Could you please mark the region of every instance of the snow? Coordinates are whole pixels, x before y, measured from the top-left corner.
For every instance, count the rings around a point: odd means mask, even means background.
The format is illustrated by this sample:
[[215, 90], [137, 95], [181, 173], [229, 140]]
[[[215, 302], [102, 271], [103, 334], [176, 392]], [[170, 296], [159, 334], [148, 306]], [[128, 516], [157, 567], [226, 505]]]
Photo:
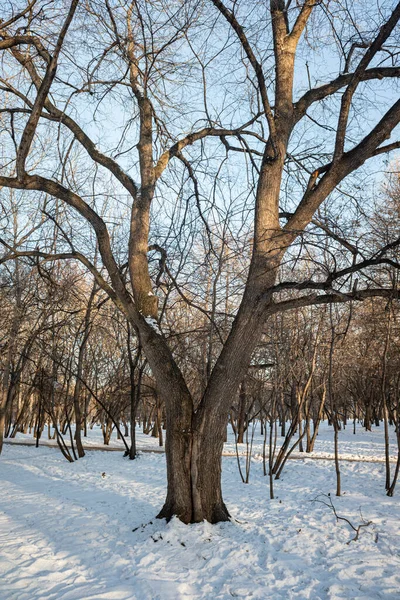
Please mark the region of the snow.
[[[176, 519], [167, 524], [154, 518], [161, 506], [166, 490], [165, 455], [149, 452], [130, 462], [118, 452], [88, 452], [85, 458], [71, 464], [55, 448], [37, 448], [6, 444], [0, 462], [0, 600], [188, 600], [213, 599], [285, 600], [290, 599], [335, 600], [398, 599], [400, 587], [400, 495], [388, 499], [384, 489], [384, 464], [344, 460], [341, 465], [343, 496], [336, 498], [334, 465], [330, 460], [289, 460], [281, 478], [275, 485], [276, 500], [269, 500], [268, 481], [262, 474], [262, 463], [259, 454], [253, 458], [249, 485], [241, 484], [235, 458], [223, 457], [223, 483], [224, 497], [233, 518], [232, 522], [212, 526], [206, 522], [186, 527]], [[352, 457], [383, 458], [383, 427], [370, 432], [359, 431], [354, 437], [349, 429], [341, 433], [342, 451]], [[360, 514], [373, 524], [362, 529], [358, 541], [348, 543], [355, 534], [345, 522], [337, 522], [330, 508], [312, 500], [324, 493], [330, 493], [338, 514], [347, 518], [356, 526], [362, 522]], [[318, 452], [331, 452], [332, 429], [324, 425], [318, 440]], [[99, 433], [91, 432], [93, 445]], [[158, 441], [146, 436], [150, 446]], [[227, 448], [235, 446], [229, 438]]]
[[[373, 427], [372, 431], [365, 431], [359, 423], [356, 428], [356, 435], [353, 434], [353, 426], [350, 421], [348, 426], [339, 432], [339, 454], [342, 460], [375, 461], [384, 462], [384, 437], [383, 426]], [[320, 426], [312, 457], [319, 458], [334, 459], [333, 429], [324, 421]], [[117, 439], [115, 429], [112, 435], [109, 446], [104, 446], [102, 433], [100, 426], [94, 426], [93, 429], [88, 429], [88, 437], [82, 439], [85, 448], [117, 449], [124, 450], [123, 441]], [[137, 447], [139, 451], [164, 451], [159, 445], [158, 439], [142, 433], [141, 427], [137, 427], [136, 432]], [[255, 458], [262, 456], [263, 448], [263, 442], [258, 425], [255, 431], [252, 450], [252, 454]], [[229, 427], [227, 441], [224, 446], [224, 455], [236, 455], [236, 448], [234, 434]], [[32, 436], [19, 433], [15, 439], [7, 439], [5, 443], [17, 443], [22, 442], [34, 445], [35, 441]], [[394, 429], [390, 427], [390, 442], [391, 460], [395, 462], [397, 455], [397, 444]], [[58, 446], [56, 440], [47, 440], [47, 426], [40, 441], [40, 445]], [[243, 456], [246, 452], [246, 444], [238, 444], [238, 453]], [[296, 458], [303, 458], [310, 455], [294, 451], [292, 456]], [[277, 450], [281, 444], [283, 438], [278, 435], [277, 442]], [[252, 427], [250, 423], [249, 436], [250, 445]], [[69, 436], [65, 436], [65, 443], [69, 445]], [[305, 447], [305, 439], [303, 441]]]
[[158, 323], [157, 320], [150, 316], [146, 316], [145, 319], [145, 320], [149, 326], [150, 325], [157, 333], [161, 335], [161, 331]]

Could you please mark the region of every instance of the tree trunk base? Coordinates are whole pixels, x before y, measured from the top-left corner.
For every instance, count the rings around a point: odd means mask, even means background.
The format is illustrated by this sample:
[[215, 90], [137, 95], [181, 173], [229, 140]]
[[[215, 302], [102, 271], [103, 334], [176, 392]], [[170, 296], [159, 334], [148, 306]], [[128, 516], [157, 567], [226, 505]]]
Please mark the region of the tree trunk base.
[[226, 522], [231, 520], [231, 517], [224, 503], [220, 503], [214, 506], [209, 510], [203, 512], [202, 517], [194, 518], [193, 510], [189, 510], [186, 508], [180, 508], [173, 505], [174, 503], [166, 502], [156, 518], [159, 519], [164, 519], [168, 522], [174, 517], [176, 517], [185, 524], [192, 524], [204, 521], [214, 524], [221, 522]]

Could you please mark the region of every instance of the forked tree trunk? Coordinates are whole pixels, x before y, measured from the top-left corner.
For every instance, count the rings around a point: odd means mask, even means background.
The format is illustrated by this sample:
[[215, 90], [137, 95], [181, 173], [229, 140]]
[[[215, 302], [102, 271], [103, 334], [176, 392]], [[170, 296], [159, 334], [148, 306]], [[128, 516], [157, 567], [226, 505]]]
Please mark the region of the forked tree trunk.
[[222, 497], [221, 480], [221, 459], [227, 419], [217, 422], [207, 423], [207, 427], [199, 427], [200, 431], [179, 431], [167, 422], [166, 452], [168, 479], [168, 491], [166, 501], [158, 516], [168, 520], [175, 516], [185, 523], [193, 523], [205, 520], [212, 523], [230, 520], [230, 516]]
[[[164, 375], [163, 386], [158, 382], [158, 391], [166, 406], [167, 424], [166, 451], [168, 484], [167, 499], [158, 517], [169, 519], [175, 515], [186, 524], [206, 520], [211, 523], [230, 520], [230, 516], [222, 497], [221, 480], [221, 458], [232, 397], [236, 395], [240, 384], [244, 379], [254, 348], [262, 333], [262, 326], [266, 319], [267, 297], [260, 301], [261, 294], [256, 285], [247, 289], [241, 306], [232, 327], [231, 333], [215, 365], [206, 390], [199, 406], [194, 411], [194, 404], [185, 383], [173, 366], [167, 371], [163, 369], [160, 375]], [[157, 371], [160, 366], [164, 367], [159, 353], [149, 338], [142, 341], [153, 372]], [[268, 271], [270, 286], [275, 282], [277, 263], [273, 262]], [[258, 270], [253, 266], [256, 282]], [[267, 268], [264, 262], [261, 267], [263, 271]], [[172, 391], [174, 400], [170, 401]]]

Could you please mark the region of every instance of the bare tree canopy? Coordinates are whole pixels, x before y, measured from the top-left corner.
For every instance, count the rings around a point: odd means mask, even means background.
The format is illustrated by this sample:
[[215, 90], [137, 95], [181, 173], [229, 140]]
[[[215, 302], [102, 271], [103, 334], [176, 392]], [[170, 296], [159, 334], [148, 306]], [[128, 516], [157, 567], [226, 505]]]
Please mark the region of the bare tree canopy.
[[[399, 289], [389, 281], [372, 276], [378, 265], [399, 266], [392, 252], [400, 242], [398, 235], [374, 248], [364, 248], [323, 215], [322, 207], [333, 205], [332, 214], [342, 214], [341, 195], [352, 196], [346, 182], [369, 162], [400, 147], [396, 134], [400, 118], [398, 46], [400, 2], [354, 3], [313, 0], [298, 2], [272, 0], [264, 5], [250, 1], [119, 2], [115, 0], [59, 3], [19, 0], [5, 10], [0, 24], [1, 76], [1, 163], [0, 186], [24, 193], [26, 220], [35, 202], [41, 216], [17, 240], [3, 239], [3, 262], [23, 258], [42, 264], [63, 259], [79, 261], [92, 274], [97, 288], [104, 290], [135, 330], [167, 410], [168, 495], [159, 517], [177, 516], [186, 523], [207, 520], [213, 523], [230, 518], [221, 494], [221, 454], [231, 401], [244, 379], [269, 317], [276, 313], [313, 304], [341, 303], [379, 296], [398, 299]], [[166, 335], [162, 322], [172, 289], [209, 319], [213, 336], [217, 331], [215, 302], [211, 310], [185, 291], [179, 276], [183, 265], [188, 269], [202, 239], [206, 255], [217, 263], [218, 278], [227, 264], [234, 272], [237, 302], [225, 311], [225, 328], [209, 355], [205, 384], [198, 398], [192, 393], [177, 357], [173, 336]], [[322, 244], [315, 250], [313, 267], [307, 271], [297, 259], [305, 251], [311, 258], [315, 231], [333, 244], [337, 257], [329, 257]], [[50, 224], [57, 232], [57, 243], [45, 238]], [[358, 282], [352, 275], [367, 272], [369, 278]]]

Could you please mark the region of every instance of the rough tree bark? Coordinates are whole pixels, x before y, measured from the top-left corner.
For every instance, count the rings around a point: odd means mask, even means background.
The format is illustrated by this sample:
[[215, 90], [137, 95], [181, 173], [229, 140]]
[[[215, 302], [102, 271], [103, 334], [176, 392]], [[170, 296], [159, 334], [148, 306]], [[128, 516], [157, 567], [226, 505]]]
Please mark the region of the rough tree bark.
[[[353, 72], [342, 74], [325, 85], [309, 90], [295, 103], [293, 99], [294, 66], [297, 46], [313, 10], [320, 4], [319, 0], [296, 3], [293, 14], [288, 12], [289, 4], [281, 0], [270, 0], [270, 11], [275, 61], [275, 87], [273, 108], [269, 101], [266, 76], [246, 33], [234, 13], [219, 0], [210, 1], [235, 34], [249, 68], [254, 74], [262, 115], [269, 133], [264, 143], [255, 198], [253, 246], [249, 271], [241, 303], [227, 339], [209, 377], [203, 396], [196, 406], [170, 348], [157, 326], [158, 306], [149, 272], [148, 256], [151, 207], [157, 183], [171, 160], [180, 157], [186, 147], [206, 138], [246, 135], [245, 127], [231, 128], [204, 127], [181, 138], [155, 158], [154, 135], [155, 114], [149, 84], [153, 60], [140, 64], [142, 49], [135, 41], [137, 33], [132, 28], [132, 11], [139, 9], [135, 2], [127, 12], [127, 34], [120, 36], [110, 3], [106, 3], [111, 29], [115, 31], [115, 43], [128, 69], [129, 84], [139, 110], [139, 142], [135, 146], [139, 156], [140, 184], [136, 184], [114, 159], [102, 153], [72, 117], [55, 105], [55, 96], [50, 95], [63, 42], [78, 5], [77, 0], [71, 2], [68, 14], [60, 30], [54, 49], [35, 35], [21, 35], [13, 30], [14, 19], [2, 23], [0, 31], [0, 50], [10, 53], [29, 78], [36, 91], [35, 102], [26, 101], [24, 110], [28, 117], [16, 152], [15, 171], [0, 177], [0, 185], [12, 188], [44, 192], [65, 202], [90, 224], [95, 233], [106, 276], [95, 267], [87, 257], [76, 251], [51, 256], [39, 250], [13, 251], [9, 256], [35, 256], [38, 260], [75, 259], [83, 263], [135, 329], [157, 384], [157, 392], [165, 404], [167, 425], [166, 451], [168, 486], [167, 498], [159, 516], [168, 519], [175, 515], [186, 523], [206, 520], [213, 523], [230, 519], [221, 493], [221, 456], [231, 400], [244, 378], [267, 319], [275, 312], [299, 306], [345, 301], [378, 295], [394, 296], [393, 290], [354, 290], [345, 295], [333, 288], [336, 280], [360, 269], [387, 259], [383, 256], [355, 263], [352, 267], [330, 275], [325, 282], [317, 281], [277, 283], [277, 274], [286, 251], [311, 222], [315, 212], [341, 181], [370, 158], [397, 147], [398, 143], [382, 145], [400, 121], [400, 101], [395, 102], [378, 123], [355, 147], [345, 151], [346, 134], [352, 100], [360, 82], [387, 77], [399, 77], [400, 71], [397, 67], [368, 67], [391, 34], [400, 17], [400, 2], [396, 6], [362, 56]], [[113, 252], [107, 224], [78, 193], [60, 181], [29, 172], [25, 165], [40, 118], [68, 129], [96, 165], [108, 170], [132, 199], [129, 250], [130, 284], [126, 283]], [[311, 174], [303, 196], [283, 227], [280, 223], [279, 205], [282, 177], [291, 133], [310, 106], [344, 89], [330, 164], [319, 165]], [[275, 303], [274, 294], [283, 289], [310, 290], [306, 295]], [[40, 57], [40, 70], [33, 59], [20, 50], [33, 47]]]

